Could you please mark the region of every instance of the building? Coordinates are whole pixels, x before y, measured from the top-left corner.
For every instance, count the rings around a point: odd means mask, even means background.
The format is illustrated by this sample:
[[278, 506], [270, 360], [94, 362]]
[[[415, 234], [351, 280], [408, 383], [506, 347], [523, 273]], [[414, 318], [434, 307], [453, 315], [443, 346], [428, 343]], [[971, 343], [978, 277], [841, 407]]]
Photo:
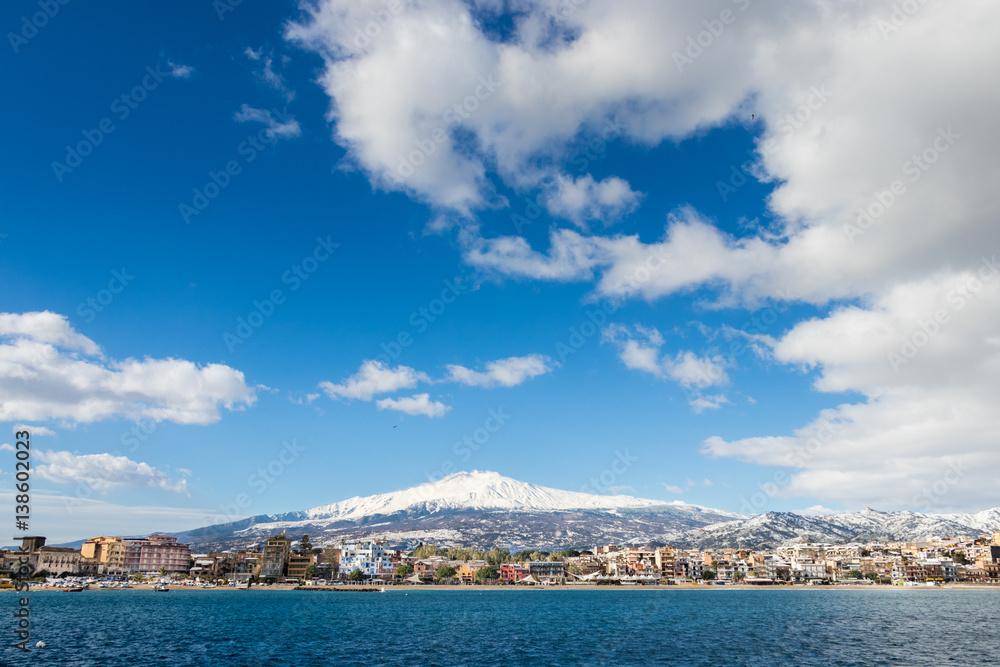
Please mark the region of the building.
[[563, 563], [558, 561], [530, 561], [528, 565], [529, 574], [539, 581], [550, 580], [556, 580], [560, 581], [565, 579], [565, 575]]
[[191, 566], [191, 557], [189, 545], [178, 543], [175, 537], [159, 534], [152, 534], [145, 538], [124, 538], [124, 559], [125, 569], [131, 572], [156, 573], [161, 571], [174, 573], [181, 572], [188, 573]]
[[89, 559], [95, 561], [97, 565], [97, 574], [118, 574], [126, 572], [125, 543], [122, 537], [112, 537], [100, 536], [91, 538], [81, 546], [81, 556], [85, 559]]
[[528, 576], [530, 572], [527, 566], [517, 563], [503, 563], [500, 567], [500, 579], [505, 583], [515, 583]]
[[81, 569], [81, 552], [72, 548], [50, 547], [43, 546], [37, 549], [33, 556], [35, 560], [35, 572], [47, 571], [51, 576], [74, 575], [79, 574]]
[[355, 569], [360, 570], [366, 578], [391, 578], [394, 572], [396, 564], [400, 561], [397, 553], [384, 549], [385, 542], [381, 541], [350, 542], [342, 545], [339, 563], [339, 573], [342, 578], [349, 576]]
[[474, 583], [476, 573], [480, 570], [486, 567], [486, 562], [482, 560], [474, 560], [460, 563], [457, 568], [457, 575], [463, 583]]
[[289, 557], [286, 578], [293, 578], [303, 582], [307, 577], [306, 570], [314, 564], [314, 558], [312, 554], [305, 555], [291, 554]]
[[265, 545], [260, 558], [260, 578], [273, 580], [285, 576], [291, 552], [291, 541], [283, 534], [270, 537]]

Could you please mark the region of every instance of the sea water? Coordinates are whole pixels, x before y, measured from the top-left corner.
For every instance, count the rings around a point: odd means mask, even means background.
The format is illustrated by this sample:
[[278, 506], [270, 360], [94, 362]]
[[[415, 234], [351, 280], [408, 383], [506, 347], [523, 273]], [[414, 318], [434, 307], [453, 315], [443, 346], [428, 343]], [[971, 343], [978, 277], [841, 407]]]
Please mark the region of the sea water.
[[[32, 650], [25, 654], [7, 644], [0, 653], [2, 665], [180, 665], [253, 667], [267, 665], [577, 665], [1000, 665], [1000, 590], [807, 590], [673, 590], [667, 589], [438, 591], [415, 588], [377, 593], [270, 591], [190, 591], [100, 590], [71, 594], [44, 592], [30, 594]], [[17, 597], [4, 593], [0, 605], [14, 609]], [[12, 617], [7, 615], [8, 630], [13, 637]], [[38, 639], [47, 647], [33, 648]]]

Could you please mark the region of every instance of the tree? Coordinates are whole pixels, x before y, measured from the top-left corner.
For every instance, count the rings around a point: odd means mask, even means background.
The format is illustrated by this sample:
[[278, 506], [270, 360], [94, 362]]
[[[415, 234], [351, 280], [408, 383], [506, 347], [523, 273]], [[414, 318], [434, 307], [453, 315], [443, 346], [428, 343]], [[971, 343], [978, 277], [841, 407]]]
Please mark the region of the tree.
[[492, 567], [488, 566], [483, 568], [482, 568], [475, 573], [475, 579], [478, 581], [487, 581], [499, 579], [499, 573]]
[[579, 576], [582, 571], [580, 567], [575, 563], [568, 565], [567, 571], [571, 574]]
[[711, 570], [704, 570], [702, 573], [702, 579], [706, 581], [710, 581], [716, 579], [716, 572]]
[[444, 580], [453, 578], [457, 574], [456, 570], [452, 567], [448, 566], [441, 566], [436, 570], [435, 574], [435, 578], [439, 580]]
[[420, 544], [408, 555], [419, 559], [423, 559], [435, 556], [443, 556], [447, 554], [447, 551], [432, 544], [426, 545]]
[[876, 583], [879, 579], [879, 575], [874, 572], [870, 572], [866, 574], [865, 573], [864, 578], [868, 579]]
[[861, 579], [863, 575], [861, 571], [857, 570], [851, 570], [846, 573], [846, 579]]
[[734, 580], [739, 581], [745, 580], [746, 576], [746, 573], [742, 571], [736, 571], [733, 576]]
[[309, 539], [308, 535], [304, 534], [301, 538], [299, 548], [299, 555], [306, 555], [312, 553], [313, 548]]
[[348, 580], [356, 582], [363, 581], [365, 577], [364, 573], [358, 568], [353, 569], [348, 576]]
[[862, 549], [860, 553], [861, 557], [870, 557], [871, 555], [871, 551], [867, 549]]
[[968, 559], [964, 551], [954, 551], [952, 555], [954, 559], [957, 563], [965, 565], [969, 563]]
[[162, 566], [161, 566], [158, 571], [160, 576], [165, 576], [166, 572], [164, 567]]
[[315, 578], [318, 573], [318, 568], [314, 565], [309, 565], [305, 571], [305, 578], [310, 579]]
[[403, 578], [413, 574], [414, 570], [413, 566], [407, 565], [402, 565], [395, 568], [394, 573], [394, 577], [399, 578]]

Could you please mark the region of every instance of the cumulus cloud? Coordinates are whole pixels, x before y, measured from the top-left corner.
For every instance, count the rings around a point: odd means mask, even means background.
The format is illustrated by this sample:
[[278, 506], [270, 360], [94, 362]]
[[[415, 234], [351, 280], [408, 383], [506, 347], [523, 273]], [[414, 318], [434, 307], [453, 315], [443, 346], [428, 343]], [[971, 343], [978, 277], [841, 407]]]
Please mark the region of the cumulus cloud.
[[646, 372], [661, 378], [669, 378], [688, 388], [702, 389], [713, 386], [720, 386], [730, 383], [725, 369], [726, 361], [720, 356], [706, 357], [700, 356], [691, 351], [679, 351], [673, 356], [661, 355], [660, 350], [664, 343], [663, 335], [655, 328], [638, 325], [631, 327], [615, 324], [607, 326], [602, 332], [602, 342], [614, 343], [619, 351], [619, 356], [627, 368]]
[[320, 382], [319, 387], [331, 398], [356, 399], [369, 402], [377, 394], [392, 393], [402, 389], [414, 388], [420, 382], [430, 382], [430, 378], [425, 374], [406, 366], [389, 367], [385, 362], [374, 360], [366, 360], [354, 375], [337, 384], [328, 381]]
[[399, 411], [414, 416], [441, 417], [452, 408], [440, 402], [430, 400], [429, 394], [424, 393], [397, 399], [389, 398], [378, 400], [376, 404], [379, 409], [387, 409]]
[[234, 117], [237, 122], [258, 122], [263, 124], [278, 138], [292, 138], [301, 136], [301, 128], [297, 120], [288, 116], [284, 111], [279, 112], [251, 107], [244, 103]]
[[557, 180], [555, 192], [546, 199], [547, 209], [551, 215], [571, 220], [579, 226], [584, 226], [587, 221], [596, 220], [602, 221], [606, 227], [637, 208], [642, 194], [633, 191], [627, 182], [618, 177], [609, 177], [597, 182], [590, 174], [575, 178], [561, 175]]
[[[744, 165], [721, 165], [716, 188], [723, 200], [750, 178], [774, 184], [766, 204], [774, 227], [732, 236], [691, 208], [672, 212], [659, 239], [554, 228], [543, 248], [518, 235], [491, 237], [471, 224], [458, 231], [464, 261], [483, 272], [532, 280], [593, 282], [598, 296], [652, 300], [698, 288], [717, 291], [719, 307], [791, 298], [834, 309], [830, 315], [799, 324], [781, 337], [758, 340], [777, 361], [817, 373], [816, 390], [860, 392], [864, 402], [837, 406], [829, 420], [841, 426], [836, 440], [812, 456], [785, 492], [838, 500], [913, 506], [916, 494], [934, 486], [950, 455], [972, 466], [937, 504], [997, 502], [983, 471], [995, 470], [995, 388], [982, 375], [996, 366], [996, 306], [947, 326], [917, 356], [892, 368], [885, 356], [915, 332], [916, 322], [982, 253], [1000, 248], [999, 218], [1000, 134], [994, 112], [1000, 105], [1000, 87], [984, 85], [1000, 66], [995, 40], [1000, 4], [983, 0], [914, 4], [915, 11], [901, 14], [896, 0], [840, 3], [598, 1], [569, 5], [551, 0], [524, 0], [507, 35], [488, 34], [489, 16], [503, 4], [428, 0], [394, 15], [378, 34], [359, 41], [357, 33], [383, 5], [376, 0], [309, 0], [302, 20], [289, 25], [286, 37], [324, 57], [321, 84], [329, 97], [335, 137], [374, 184], [462, 214], [505, 203], [495, 195], [499, 184], [521, 192], [542, 187], [568, 173], [567, 156], [574, 142], [592, 137], [609, 117], [622, 120], [619, 141], [644, 147], [690, 137], [756, 115], [756, 151]], [[792, 435], [708, 442], [709, 454], [773, 462], [811, 441], [819, 418]], [[657, 346], [641, 341], [623, 352], [623, 362], [648, 372], [696, 379], [700, 358], [656, 355]], [[735, 18], [699, 54], [686, 53], [685, 46], [725, 9]], [[578, 224], [591, 215], [594, 198], [573, 200], [569, 188], [551, 212]], [[590, 194], [599, 182], [580, 173], [571, 183]], [[700, 409], [718, 407], [724, 397], [703, 395]], [[987, 303], [993, 293], [985, 288], [978, 298]]]
[[26, 431], [30, 433], [32, 437], [39, 436], [55, 436], [56, 434], [54, 431], [48, 428], [40, 426], [36, 426], [25, 424], [17, 424], [13, 426], [12, 431], [15, 434], [19, 432]]
[[485, 372], [475, 371], [460, 365], [447, 365], [449, 374], [445, 381], [452, 381], [471, 386], [492, 387], [497, 385], [507, 387], [515, 386], [535, 377], [545, 374], [553, 370], [551, 359], [540, 354], [533, 354], [521, 357], [511, 357], [487, 363], [485, 367]]
[[54, 451], [36, 450], [34, 455], [37, 463], [35, 470], [40, 477], [56, 483], [66, 483], [83, 484], [103, 493], [115, 487], [126, 486], [157, 488], [183, 494], [187, 493], [186, 480], [173, 478], [161, 471], [145, 463], [133, 461], [126, 457], [107, 454], [77, 455], [67, 451]]
[[243, 410], [256, 402], [255, 388], [247, 386], [242, 372], [221, 364], [199, 366], [192, 362], [178, 359], [110, 359], [103, 356], [97, 344], [73, 330], [64, 316], [49, 312], [32, 312], [20, 314], [0, 313], [0, 421], [56, 419], [71, 423], [87, 423], [115, 417], [193, 424], [214, 423], [220, 419], [220, 409]]
[[729, 441], [716, 437], [705, 440], [704, 451], [709, 455], [797, 469], [778, 493], [790, 497], [814, 497], [852, 507], [869, 505], [934, 511], [980, 509], [1000, 503], [994, 472], [1000, 464], [995, 442], [1000, 430], [1000, 416], [995, 409], [1000, 393], [996, 379], [1000, 366], [1000, 349], [990, 341], [1000, 325], [1000, 264], [991, 256], [962, 271], [947, 272], [916, 282], [907, 282], [864, 304], [839, 307], [827, 316], [801, 321], [780, 337], [758, 337], [775, 360], [815, 373], [814, 386], [819, 392], [863, 394], [864, 402], [842, 404], [822, 412], [815, 420], [788, 435], [750, 437]]

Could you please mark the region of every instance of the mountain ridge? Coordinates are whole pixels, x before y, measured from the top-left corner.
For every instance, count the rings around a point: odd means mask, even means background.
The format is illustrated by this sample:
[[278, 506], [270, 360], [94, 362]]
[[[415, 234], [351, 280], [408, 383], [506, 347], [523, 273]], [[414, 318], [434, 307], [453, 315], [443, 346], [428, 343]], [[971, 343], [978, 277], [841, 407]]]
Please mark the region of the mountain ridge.
[[976, 535], [1000, 530], [1000, 507], [967, 514], [927, 514], [907, 511], [887, 512], [869, 508], [858, 511], [809, 516], [787, 511], [748, 515], [674, 501], [660, 501], [621, 495], [602, 495], [554, 489], [509, 478], [493, 471], [456, 472], [442, 479], [393, 492], [353, 498], [300, 511], [255, 516], [180, 533], [177, 537], [200, 548], [234, 548], [259, 543], [275, 533], [288, 532], [293, 538], [308, 533], [314, 542], [378, 537], [404, 546], [427, 542], [484, 548], [585, 548], [597, 544], [670, 545], [708, 548], [776, 546], [796, 541], [843, 542], [879, 537], [889, 541], [924, 539], [931, 536]]

